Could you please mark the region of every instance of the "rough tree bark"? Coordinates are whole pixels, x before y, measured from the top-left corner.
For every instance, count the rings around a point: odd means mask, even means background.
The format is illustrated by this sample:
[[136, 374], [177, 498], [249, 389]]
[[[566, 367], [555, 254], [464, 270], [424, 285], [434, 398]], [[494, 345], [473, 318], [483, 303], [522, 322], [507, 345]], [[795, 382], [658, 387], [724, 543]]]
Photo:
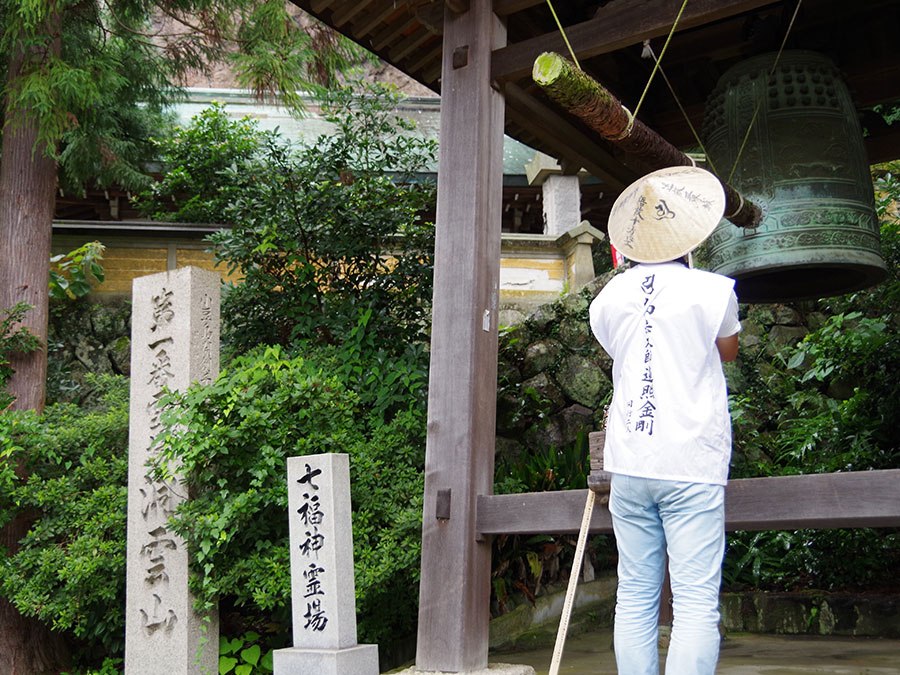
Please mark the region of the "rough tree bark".
[[[21, 301], [33, 306], [22, 323], [41, 341], [42, 349], [27, 355], [13, 356], [11, 365], [16, 371], [7, 389], [16, 397], [14, 409], [43, 411], [47, 363], [46, 356], [50, 244], [57, 178], [57, 164], [37, 146], [38, 120], [28, 111], [5, 103], [4, 121], [0, 167], [0, 307], [8, 308]], [[4, 598], [0, 598], [0, 675], [40, 675], [58, 672], [67, 665], [67, 651], [61, 638], [36, 621], [22, 615]], [[0, 546], [14, 552], [31, 525], [27, 516], [21, 516], [0, 530]], [[12, 83], [33, 55], [20, 50], [11, 56], [7, 80]], [[52, 49], [59, 50], [59, 40], [54, 40]]]
[[[632, 116], [630, 112], [603, 86], [562, 56], [551, 52], [545, 52], [536, 59], [533, 68], [533, 80], [542, 88], [549, 98], [577, 117], [604, 139], [613, 143], [625, 152], [638, 158], [651, 170], [672, 166], [692, 165], [690, 158], [669, 143], [657, 133]], [[752, 228], [759, 226], [761, 215], [759, 207], [742, 197], [736, 190], [720, 179], [726, 194], [726, 218], [737, 226]]]

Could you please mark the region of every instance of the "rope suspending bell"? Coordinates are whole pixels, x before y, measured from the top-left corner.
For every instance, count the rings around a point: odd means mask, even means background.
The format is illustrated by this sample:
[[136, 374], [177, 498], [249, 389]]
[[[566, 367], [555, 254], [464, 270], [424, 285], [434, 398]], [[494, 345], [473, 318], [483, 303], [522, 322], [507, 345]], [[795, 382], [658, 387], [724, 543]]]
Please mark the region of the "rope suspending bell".
[[683, 117], [700, 149], [703, 154], [713, 173], [718, 177], [719, 175], [699, 135], [690, 119], [675, 90], [665, 73], [661, 65], [660, 60], [656, 55], [653, 50], [649, 40], [645, 40], [643, 45], [642, 58], [652, 58], [658, 67], [659, 71]]
[[636, 117], [657, 71], [660, 67], [660, 63], [670, 43], [680, 19], [687, 5], [688, 0], [684, 1], [674, 21], [660, 54], [659, 58], [655, 59], [655, 64], [653, 68], [643, 91], [636, 106], [633, 114]]
[[[765, 91], [757, 101], [753, 114], [742, 142], [736, 155], [734, 163], [728, 176], [725, 182], [730, 182], [738, 165], [743, 151], [748, 141], [752, 129], [758, 116], [761, 105], [765, 97]], [[797, 4], [786, 31], [775, 59], [766, 80], [770, 82], [783, 52], [788, 38], [790, 34], [802, 3], [802, 0], [798, 0]]]
[[553, 7], [551, 0], [546, 0], [547, 5], [567, 47], [573, 62], [579, 70], [582, 69], [580, 65], [563, 27]]

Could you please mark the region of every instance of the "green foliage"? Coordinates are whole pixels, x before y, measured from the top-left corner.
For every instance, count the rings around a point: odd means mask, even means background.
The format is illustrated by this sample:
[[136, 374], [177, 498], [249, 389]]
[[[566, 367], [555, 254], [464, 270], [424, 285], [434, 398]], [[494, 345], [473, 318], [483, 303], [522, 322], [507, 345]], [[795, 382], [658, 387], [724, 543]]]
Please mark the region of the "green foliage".
[[[148, 157], [147, 133], [158, 133], [163, 120], [160, 106], [169, 92], [170, 70], [161, 50], [139, 35], [150, 3], [59, 3], [46, 0], [31, 0], [22, 3], [4, 2], [0, 8], [3, 29], [0, 35], [0, 50], [5, 65], [15, 53], [25, 52], [29, 54], [16, 70], [3, 72], [2, 92], [8, 108], [24, 110], [36, 122], [39, 135], [37, 150], [60, 159], [61, 187], [66, 190], [80, 189], [85, 182], [97, 180], [101, 186], [115, 183], [133, 189], [145, 186], [147, 179], [138, 163]], [[14, 125], [26, 120], [15, 115]]]
[[583, 489], [587, 487], [587, 477], [590, 472], [588, 438], [582, 431], [573, 444], [560, 448], [552, 446], [531, 451], [517, 458], [500, 457], [495, 465], [495, 494], [507, 494], [572, 489]]
[[104, 392], [89, 409], [69, 404], [50, 406], [41, 418], [31, 411], [0, 413], [0, 525], [24, 514], [32, 519], [32, 525], [15, 552], [7, 551], [0, 573], [0, 589], [22, 614], [38, 618], [56, 630], [66, 632], [84, 645], [102, 645], [110, 656], [122, 651], [124, 630], [124, 603], [128, 409], [128, 384], [124, 378], [108, 376], [96, 379], [93, 384]]
[[[368, 346], [392, 355], [425, 337], [430, 301], [433, 227], [422, 215], [433, 207], [434, 185], [418, 175], [434, 159], [434, 144], [410, 134], [409, 123], [392, 114], [399, 96], [386, 88], [369, 86], [364, 97], [347, 88], [328, 93], [322, 100], [323, 113], [336, 132], [318, 138], [306, 146], [290, 146], [276, 134], [261, 134], [250, 121], [231, 122], [218, 107], [203, 113], [192, 126], [161, 146], [171, 177], [145, 196], [145, 209], [157, 218], [166, 217], [166, 206], [174, 196], [177, 217], [231, 224], [211, 237], [219, 260], [245, 276], [243, 282], [228, 290], [223, 307], [226, 340], [236, 354], [258, 344], [280, 344], [294, 348], [309, 344], [341, 345], [364, 337]], [[193, 197], [180, 200], [189, 187]]]
[[[247, 117], [235, 121], [226, 114], [224, 105], [216, 103], [192, 118], [190, 127], [176, 129], [171, 137], [154, 139], [153, 143], [166, 168], [165, 175], [140, 195], [137, 204], [145, 214], [157, 220], [169, 220], [175, 222], [225, 222], [224, 217], [231, 204], [246, 190], [253, 191], [258, 177], [245, 169], [261, 161], [267, 144], [277, 138], [274, 134], [259, 130], [257, 121]], [[232, 180], [228, 182], [221, 181], [226, 172]]]
[[829, 530], [812, 530], [741, 532], [730, 533], [723, 571], [723, 586], [730, 591], [748, 588], [771, 590], [801, 590], [809, 588], [830, 591], [889, 591], [895, 587], [896, 566], [900, 563], [900, 532], [889, 530], [858, 529], [854, 530], [833, 529]]
[[299, 91], [320, 91], [336, 87], [338, 73], [351, 71], [357, 63], [375, 58], [356, 43], [347, 40], [318, 21], [307, 17], [310, 24], [301, 29], [297, 18], [288, 12], [286, 3], [275, 0], [266, 0], [261, 2], [246, 3], [237, 37], [242, 45], [241, 49], [229, 55], [228, 59], [237, 76], [238, 83], [243, 87], [254, 90], [258, 96], [278, 94], [280, 101], [289, 108], [303, 110], [304, 106]]
[[66, 254], [59, 254], [51, 258], [49, 297], [60, 300], [71, 299], [83, 297], [91, 291], [93, 284], [102, 282], [105, 277], [101, 264], [105, 246], [98, 241], [92, 241], [84, 244], [80, 247]]
[[218, 671], [219, 675], [268, 675], [273, 673], [273, 649], [266, 649], [259, 633], [251, 631], [240, 637], [230, 639], [224, 636], [219, 638], [219, 656]]
[[[492, 566], [492, 612], [498, 615], [510, 610], [514, 601], [512, 594], [517, 593], [532, 602], [542, 588], [565, 580], [571, 567], [577, 542], [574, 537], [565, 535], [508, 536], [504, 535], [494, 539]], [[552, 447], [527, 451], [517, 458], [498, 457], [495, 467], [495, 494], [505, 494], [586, 488], [590, 466], [587, 434], [580, 433], [574, 443], [562, 448]], [[614, 566], [614, 544], [610, 538], [602, 535], [592, 538], [591, 546], [587, 550], [584, 563], [610, 569]]]
[[0, 310], [0, 411], [4, 410], [14, 401], [14, 397], [5, 391], [5, 386], [14, 372], [10, 365], [10, 357], [15, 353], [29, 353], [40, 349], [40, 340], [25, 328], [18, 326], [27, 312], [31, 310], [31, 306], [20, 302], [10, 309]]
[[93, 668], [89, 668], [71, 673], [63, 673], [60, 675], [121, 675], [124, 668], [124, 659], [120, 658], [104, 658], [99, 667]]
[[[147, 178], [134, 162], [146, 157], [148, 129], [159, 124], [161, 107], [178, 93], [173, 84], [189, 70], [206, 70], [218, 63], [229, 63], [241, 84], [263, 94], [280, 94], [283, 104], [301, 111], [303, 107], [299, 92], [334, 83], [337, 72], [346, 71], [366, 57], [367, 52], [316, 22], [300, 22], [279, 0], [224, 0], [212, 4], [199, 0], [157, 2], [152, 0], [113, 0], [109, 2], [57, 2], [50, 0], [0, 3], [0, 56], [6, 64], [16, 53], [28, 54], [14, 72], [6, 73], [2, 94], [10, 108], [24, 110], [36, 118], [40, 150], [62, 159], [63, 177], [76, 186], [89, 179], [98, 179], [102, 185], [113, 181], [132, 189], [146, 188]], [[155, 27], [160, 15], [166, 15], [168, 28]]]
[[358, 414], [358, 397], [313, 354], [305, 358], [288, 358], [279, 346], [261, 347], [235, 359], [212, 385], [167, 396], [163, 420], [168, 429], [159, 438], [158, 471], [174, 471], [186, 481], [192, 500], [179, 505], [172, 525], [194, 551], [191, 587], [201, 603], [225, 597], [251, 615], [266, 613], [286, 619], [290, 600], [289, 558], [285, 458], [324, 451], [350, 453], [356, 576], [360, 634], [366, 639], [387, 642], [411, 632], [415, 622], [424, 458], [424, 415], [417, 407], [397, 414], [390, 423]]
[[[431, 290], [432, 224], [422, 218], [434, 201], [434, 186], [417, 175], [433, 160], [434, 144], [409, 135], [408, 123], [393, 116], [397, 94], [372, 86], [363, 97], [344, 89], [324, 96], [322, 106], [336, 133], [293, 147], [274, 133], [262, 133], [251, 120], [231, 121], [218, 106], [204, 112], [187, 128], [158, 144], [170, 173], [142, 197], [144, 211], [156, 218], [228, 223], [233, 227], [214, 236], [219, 259], [244, 276], [243, 282], [227, 291], [223, 307], [232, 362], [212, 386], [169, 396], [163, 419], [170, 431], [160, 436], [159, 472], [172, 465], [187, 483], [192, 499], [178, 507], [173, 526], [196, 552], [190, 585], [200, 601], [235, 606], [250, 626], [268, 619], [287, 624], [290, 592], [285, 465], [286, 457], [332, 451], [350, 453], [359, 630], [361, 638], [386, 644], [415, 632], [423, 479], [427, 353], [425, 346]], [[246, 665], [232, 652], [219, 663], [231, 673]]]

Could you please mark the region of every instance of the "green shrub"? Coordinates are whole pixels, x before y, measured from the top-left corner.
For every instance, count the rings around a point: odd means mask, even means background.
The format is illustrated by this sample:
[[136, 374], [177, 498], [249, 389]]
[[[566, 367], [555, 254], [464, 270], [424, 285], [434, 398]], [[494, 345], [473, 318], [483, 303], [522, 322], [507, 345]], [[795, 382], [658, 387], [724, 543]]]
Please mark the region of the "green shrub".
[[224, 598], [250, 616], [270, 615], [286, 623], [290, 605], [290, 577], [286, 475], [286, 457], [328, 452], [350, 453], [359, 632], [362, 640], [385, 642], [410, 634], [415, 627], [424, 463], [424, 413], [416, 406], [399, 412], [389, 423], [359, 413], [359, 397], [326, 367], [313, 356], [289, 358], [279, 346], [261, 347], [235, 359], [213, 384], [168, 396], [162, 420], [168, 429], [159, 436], [159, 471], [178, 465], [175, 473], [186, 481], [192, 499], [178, 506], [173, 525], [194, 552], [190, 585], [200, 602], [211, 603]]
[[211, 236], [219, 262], [243, 274], [243, 281], [228, 290], [223, 305], [225, 343], [236, 354], [258, 344], [280, 344], [304, 349], [307, 343], [341, 345], [365, 317], [367, 333], [376, 346], [394, 354], [396, 347], [426, 338], [432, 287], [433, 225], [428, 219], [434, 206], [435, 186], [425, 175], [434, 160], [436, 144], [412, 133], [412, 123], [393, 114], [400, 97], [391, 89], [368, 84], [362, 96], [347, 88], [325, 93], [321, 100], [323, 115], [334, 127], [334, 133], [293, 146], [276, 133], [261, 132], [253, 121], [230, 121], [220, 106], [196, 116], [191, 126], [160, 145], [169, 171], [165, 180], [144, 195], [145, 210], [156, 218], [224, 223], [231, 226]]
[[219, 658], [218, 669], [219, 675], [270, 675], [273, 671], [273, 649], [267, 647], [263, 638], [260, 634], [253, 631], [249, 631], [241, 637], [235, 638], [219, 637]]
[[0, 571], [0, 589], [22, 614], [38, 618], [56, 630], [74, 635], [76, 645], [100, 646], [110, 655], [120, 654], [123, 647], [127, 484], [128, 387], [123, 377], [109, 376], [94, 379], [92, 385], [103, 392], [88, 410], [68, 403], [50, 406], [41, 418], [31, 411], [0, 414], [0, 524], [6, 524], [22, 513], [32, 516], [34, 522], [15, 552], [4, 551], [6, 557]]

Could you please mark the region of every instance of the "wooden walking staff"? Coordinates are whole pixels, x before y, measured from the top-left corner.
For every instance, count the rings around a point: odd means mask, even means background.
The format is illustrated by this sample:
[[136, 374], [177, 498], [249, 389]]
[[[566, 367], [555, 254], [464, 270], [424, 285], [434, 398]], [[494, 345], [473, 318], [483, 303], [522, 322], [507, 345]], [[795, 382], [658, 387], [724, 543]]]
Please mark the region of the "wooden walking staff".
[[[694, 161], [636, 118], [608, 90], [567, 59], [555, 53], [545, 52], [536, 58], [533, 68], [533, 79], [553, 101], [581, 120], [604, 139], [643, 161], [651, 171], [671, 166], [692, 165]], [[759, 206], [743, 198], [736, 190], [720, 179], [726, 194], [725, 218], [739, 227], [754, 228], [759, 225], [762, 215]]]
[[606, 433], [605, 431], [589, 433], [590, 473], [588, 477], [588, 492], [571, 571], [550, 668], [549, 675], [558, 675], [563, 649], [570, 620], [578, 578], [581, 570], [592, 511], [596, 500], [603, 504], [609, 503], [610, 473], [603, 471], [603, 449]]

